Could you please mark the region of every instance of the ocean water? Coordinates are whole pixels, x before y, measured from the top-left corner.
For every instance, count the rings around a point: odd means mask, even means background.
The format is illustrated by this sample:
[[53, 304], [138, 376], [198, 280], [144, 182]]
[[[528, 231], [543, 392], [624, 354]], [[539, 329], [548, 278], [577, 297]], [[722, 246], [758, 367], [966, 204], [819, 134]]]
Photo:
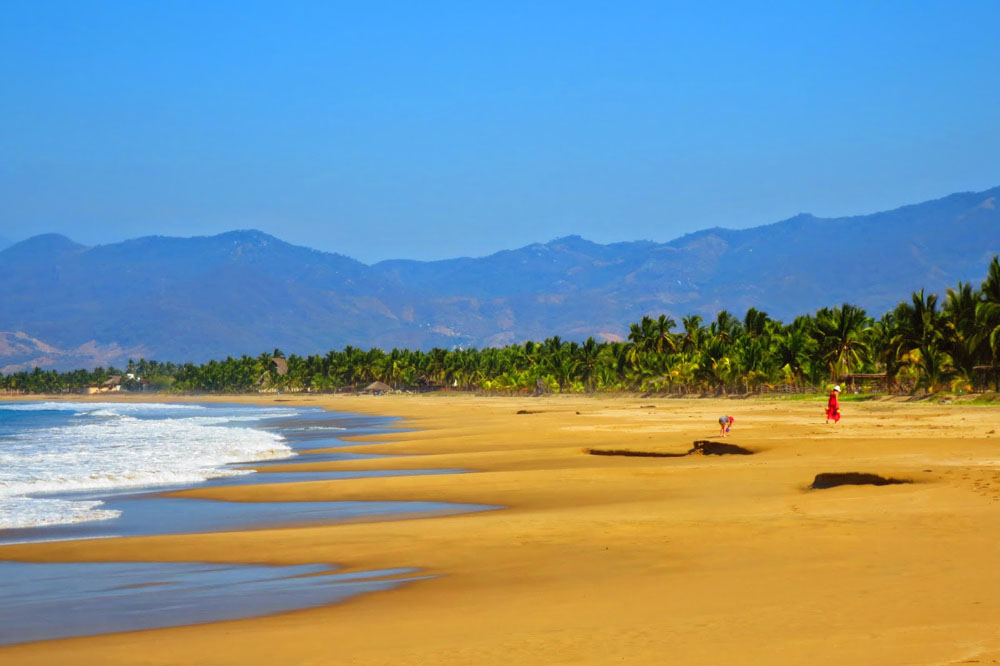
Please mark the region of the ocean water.
[[[166, 534], [180, 534], [330, 523], [345, 520], [435, 516], [497, 509], [493, 506], [416, 501], [235, 502], [163, 495], [164, 490], [196, 486], [223, 486], [248, 483], [329, 481], [364, 476], [459, 473], [464, 470], [293, 471], [279, 467], [292, 456], [302, 456], [295, 462], [365, 458], [378, 459], [385, 456], [334, 451], [341, 446], [358, 446], [344, 437], [396, 429], [391, 418], [327, 412], [317, 407], [278, 407], [144, 403], [0, 402], [0, 544]], [[424, 577], [412, 568], [340, 574], [324, 563], [279, 567], [246, 564], [186, 562], [77, 562], [29, 563], [0, 561], [0, 645], [47, 639], [174, 626], [258, 616], [330, 604], [366, 592], [390, 589]], [[265, 472], [250, 469], [266, 463]]]
[[164, 562], [47, 563], [0, 562], [0, 596], [0, 646], [41, 640], [185, 625], [258, 616], [330, 604], [367, 592], [391, 589], [423, 577], [406, 568], [337, 574], [328, 564], [278, 566]]
[[102, 500], [52, 496], [82, 491], [116, 491], [132, 488], [191, 485], [213, 478], [254, 473], [250, 470], [234, 468], [231, 464], [288, 458], [295, 453], [278, 429], [261, 427], [277, 419], [297, 416], [295, 409], [234, 405], [136, 403], [0, 402], [0, 530], [107, 520], [118, 517], [121, 511], [107, 508]]

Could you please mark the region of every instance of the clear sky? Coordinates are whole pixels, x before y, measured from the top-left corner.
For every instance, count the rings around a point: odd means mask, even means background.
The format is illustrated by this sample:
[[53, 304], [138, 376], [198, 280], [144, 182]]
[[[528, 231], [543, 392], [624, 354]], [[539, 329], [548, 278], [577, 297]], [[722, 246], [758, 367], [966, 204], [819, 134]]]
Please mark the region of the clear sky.
[[429, 259], [483, 254], [575, 233], [599, 242], [642, 239], [664, 241], [707, 226], [748, 227], [806, 212], [828, 216], [871, 212], [1000, 183], [1000, 2], [523, 2], [134, 2], [9, 0], [0, 4], [0, 235], [15, 240], [53, 230], [90, 245], [150, 234], [204, 235], [240, 228], [258, 228], [283, 239], [371, 262], [387, 258]]

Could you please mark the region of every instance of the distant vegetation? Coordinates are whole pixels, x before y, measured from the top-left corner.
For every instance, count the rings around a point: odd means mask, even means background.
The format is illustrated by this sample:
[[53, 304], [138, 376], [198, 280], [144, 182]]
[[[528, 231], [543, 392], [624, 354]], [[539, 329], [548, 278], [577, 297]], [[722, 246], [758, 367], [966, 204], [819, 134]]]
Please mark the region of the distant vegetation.
[[81, 390], [103, 384], [111, 375], [135, 375], [122, 388], [182, 391], [243, 392], [262, 390], [325, 391], [362, 387], [376, 379], [401, 389], [445, 387], [503, 393], [543, 390], [566, 392], [615, 391], [712, 394], [743, 393], [784, 387], [803, 390], [852, 379], [900, 391], [969, 391], [1000, 387], [1000, 263], [995, 255], [980, 289], [961, 283], [948, 290], [944, 301], [920, 291], [876, 320], [851, 304], [821, 309], [811, 316], [800, 316], [788, 326], [751, 307], [741, 320], [722, 310], [711, 323], [694, 314], [683, 318], [679, 324], [665, 315], [631, 324], [628, 342], [565, 342], [558, 337], [499, 348], [419, 351], [346, 348], [323, 355], [287, 356], [287, 372], [273, 359], [285, 357], [279, 350], [255, 357], [245, 356], [197, 365], [133, 361], [124, 372], [113, 368], [58, 373], [54, 371], [19, 372], [0, 377], [0, 389], [45, 393]]

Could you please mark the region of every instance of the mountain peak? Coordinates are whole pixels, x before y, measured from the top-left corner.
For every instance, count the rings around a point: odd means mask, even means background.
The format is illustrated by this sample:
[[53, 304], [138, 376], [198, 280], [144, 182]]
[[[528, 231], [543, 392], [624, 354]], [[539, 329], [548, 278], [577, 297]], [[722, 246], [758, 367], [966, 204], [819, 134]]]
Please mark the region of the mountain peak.
[[81, 251], [88, 247], [77, 243], [63, 235], [55, 233], [47, 233], [34, 236], [14, 244], [0, 251], [0, 257], [9, 261], [27, 258], [53, 257]]
[[279, 239], [262, 231], [254, 229], [247, 229], [243, 230], [234, 230], [218, 234], [210, 238], [221, 240], [238, 242], [271, 243], [285, 243]]
[[560, 247], [575, 250], [589, 249], [598, 245], [598, 244], [586, 239], [579, 235], [573, 234], [554, 239], [543, 245], [548, 248], [556, 248]]

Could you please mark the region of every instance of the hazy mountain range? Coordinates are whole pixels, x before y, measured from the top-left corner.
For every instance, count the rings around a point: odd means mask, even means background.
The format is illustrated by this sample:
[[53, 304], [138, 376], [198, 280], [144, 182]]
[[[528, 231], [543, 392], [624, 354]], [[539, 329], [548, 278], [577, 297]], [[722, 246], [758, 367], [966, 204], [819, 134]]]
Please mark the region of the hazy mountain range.
[[369, 266], [342, 255], [294, 246], [259, 231], [235, 231], [210, 237], [178, 238], [154, 236], [87, 248], [55, 233], [36, 236], [0, 250], [0, 265], [5, 285], [0, 298], [0, 368], [5, 372], [33, 366], [67, 368], [118, 363], [140, 356], [166, 361], [201, 361], [280, 348], [290, 353], [321, 353], [347, 345], [416, 348], [501, 345], [546, 337], [620, 339], [641, 315], [698, 313], [710, 319], [722, 308], [741, 316], [750, 305], [786, 321], [797, 315], [849, 301], [877, 316], [919, 288], [939, 293], [961, 281], [981, 282], [989, 259], [1000, 250], [1000, 187], [985, 192], [954, 194], [941, 199], [865, 216], [825, 219], [803, 214], [774, 224], [742, 230], [708, 229], [664, 243], [640, 241], [601, 245], [573, 236], [481, 257], [425, 262], [394, 259]]

